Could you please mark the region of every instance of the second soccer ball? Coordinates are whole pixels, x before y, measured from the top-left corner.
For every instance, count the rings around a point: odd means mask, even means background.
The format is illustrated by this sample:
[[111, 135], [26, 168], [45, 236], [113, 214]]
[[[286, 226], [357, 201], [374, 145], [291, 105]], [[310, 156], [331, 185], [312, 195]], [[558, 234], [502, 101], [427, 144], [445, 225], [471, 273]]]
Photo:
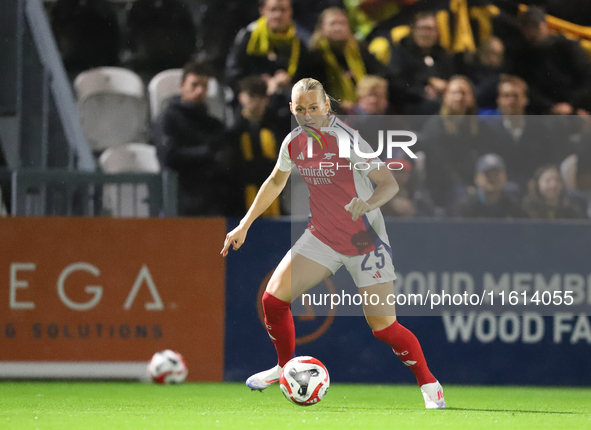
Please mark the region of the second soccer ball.
[[182, 355], [175, 351], [168, 349], [166, 350], [155, 353], [148, 366], [148, 372], [153, 381], [160, 384], [181, 384], [186, 378], [188, 373], [188, 369], [185, 361]]

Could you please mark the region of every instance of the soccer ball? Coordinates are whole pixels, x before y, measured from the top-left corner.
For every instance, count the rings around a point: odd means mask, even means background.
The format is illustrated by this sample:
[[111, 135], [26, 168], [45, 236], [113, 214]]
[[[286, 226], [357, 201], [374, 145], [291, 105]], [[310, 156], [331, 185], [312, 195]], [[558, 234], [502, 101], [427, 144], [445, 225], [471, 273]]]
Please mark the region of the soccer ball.
[[148, 372], [153, 381], [160, 384], [179, 384], [185, 381], [188, 373], [188, 369], [185, 361], [182, 355], [175, 351], [168, 349], [154, 354], [148, 365]]
[[291, 359], [283, 368], [280, 375], [280, 386], [281, 390], [287, 399], [298, 405], [305, 406], [313, 405], [321, 401], [327, 393], [330, 382], [329, 374], [325, 366], [318, 359], [308, 356], [302, 356]]

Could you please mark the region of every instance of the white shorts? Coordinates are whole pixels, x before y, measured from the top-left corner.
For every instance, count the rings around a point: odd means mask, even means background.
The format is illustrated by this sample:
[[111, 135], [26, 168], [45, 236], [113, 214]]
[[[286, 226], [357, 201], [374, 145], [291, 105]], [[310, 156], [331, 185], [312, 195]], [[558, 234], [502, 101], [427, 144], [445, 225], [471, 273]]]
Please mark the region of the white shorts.
[[357, 287], [361, 288], [377, 284], [395, 280], [396, 276], [392, 260], [390, 255], [383, 244], [373, 251], [369, 253], [356, 256], [349, 256], [337, 252], [317, 238], [307, 229], [294, 245], [292, 251], [299, 254], [328, 268], [334, 274], [343, 264], [351, 275]]

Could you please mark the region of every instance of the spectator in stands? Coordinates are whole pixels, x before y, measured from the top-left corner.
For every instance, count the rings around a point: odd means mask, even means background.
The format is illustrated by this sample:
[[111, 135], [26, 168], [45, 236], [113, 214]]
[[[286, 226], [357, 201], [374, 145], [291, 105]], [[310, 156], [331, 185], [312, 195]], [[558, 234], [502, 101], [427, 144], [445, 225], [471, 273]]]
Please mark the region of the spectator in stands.
[[587, 88], [591, 87], [591, 61], [585, 52], [577, 42], [569, 40], [561, 35], [550, 35], [544, 11], [537, 7], [531, 6], [520, 18], [521, 30], [526, 41], [524, 48], [518, 51], [513, 61], [514, 73], [522, 77], [530, 85], [530, 98], [536, 113], [573, 114], [572, 102], [577, 92]]
[[[267, 94], [267, 84], [261, 76], [251, 76], [241, 80], [238, 98], [240, 109], [235, 125], [229, 130], [226, 141], [234, 148], [236, 161], [232, 173], [237, 194], [234, 200], [238, 203], [234, 216], [243, 216], [252, 204], [260, 187], [267, 178], [276, 164], [279, 148], [283, 138], [290, 131], [290, 116], [288, 111], [285, 117], [278, 117], [276, 109], [269, 109], [270, 98]], [[276, 199], [262, 215], [281, 215], [279, 199]]]
[[367, 74], [377, 75], [384, 74], [383, 65], [367, 50], [366, 46], [358, 42], [353, 35], [346, 12], [339, 8], [328, 8], [321, 13], [314, 33], [311, 38], [310, 47], [322, 57], [326, 73], [326, 87], [329, 94], [339, 100], [340, 106], [344, 111], [352, 108], [357, 99], [356, 84]]
[[495, 109], [496, 105], [497, 85], [498, 87], [500, 73], [504, 71], [505, 62], [504, 59], [504, 46], [502, 41], [498, 38], [493, 36], [482, 42], [479, 48], [476, 52], [467, 52], [457, 56], [456, 69], [459, 73], [468, 77], [473, 82], [475, 87], [478, 105], [480, 109]]
[[[408, 130], [412, 128], [404, 116], [398, 115], [393, 115], [389, 107], [388, 94], [388, 81], [382, 77], [371, 75], [367, 75], [357, 84], [357, 91], [358, 101], [348, 113], [347, 123], [359, 132], [367, 141], [374, 151], [379, 151], [379, 132], [389, 130]], [[394, 148], [394, 153], [398, 149], [402, 151], [402, 154], [389, 154], [393, 158], [403, 157], [405, 153], [399, 148]], [[383, 159], [388, 156], [384, 145], [379, 156]]]
[[413, 178], [413, 166], [411, 162], [405, 159], [390, 159], [385, 162], [387, 168], [391, 169], [391, 172], [398, 184], [400, 189], [397, 195], [380, 208], [384, 216], [390, 216], [409, 217], [416, 216], [432, 216], [435, 212], [435, 207], [427, 191], [418, 189], [416, 185], [416, 178]]
[[386, 115], [389, 113], [388, 106], [388, 81], [380, 76], [367, 75], [358, 82], [356, 91], [357, 93], [357, 102], [349, 112], [350, 115]]
[[502, 69], [504, 62], [504, 43], [498, 38], [493, 36], [482, 42], [482, 43], [478, 51], [478, 63], [485, 69], [484, 73], [488, 74], [487, 70], [490, 71], [497, 72]]
[[465, 191], [467, 187], [473, 185], [474, 171], [474, 165], [479, 156], [491, 151], [490, 132], [485, 123], [481, 122], [476, 115], [477, 108], [473, 88], [469, 79], [464, 76], [453, 76], [450, 80], [445, 93], [439, 115], [431, 117], [424, 126], [419, 140], [426, 155], [426, 183], [436, 204], [442, 207], [448, 207], [454, 204]]
[[310, 52], [297, 36], [295, 26], [292, 20], [292, 9], [290, 0], [259, 0], [261, 17], [239, 32], [231, 49], [226, 62], [226, 78], [231, 86], [236, 90], [241, 79], [251, 75], [262, 75], [267, 83], [269, 93], [288, 93], [291, 88], [291, 83], [302, 77], [313, 77], [319, 80], [324, 81], [324, 73], [319, 58]]
[[179, 187], [178, 201], [179, 215], [186, 216], [224, 215], [228, 187], [224, 174], [226, 166], [222, 159], [223, 154], [222, 147], [224, 128], [221, 122], [209, 115], [205, 103], [209, 80], [212, 74], [207, 64], [189, 63], [184, 67], [181, 86], [181, 95], [173, 99], [156, 121], [152, 129], [152, 141], [156, 146], [159, 159], [162, 166], [178, 173]]
[[550, 219], [569, 218], [583, 218], [584, 216], [579, 208], [572, 203], [565, 195], [565, 187], [558, 168], [554, 165], [549, 164], [541, 167], [536, 171], [532, 179], [529, 195], [524, 198], [523, 207], [527, 214], [532, 218]]
[[476, 164], [476, 174], [474, 180], [476, 187], [475, 192], [466, 199], [460, 207], [459, 213], [461, 217], [482, 218], [522, 218], [526, 216], [519, 204], [508, 194], [504, 190], [507, 180], [505, 169], [505, 165], [502, 159], [499, 155], [490, 153], [484, 155], [479, 158]]
[[392, 101], [395, 106], [403, 106], [403, 112], [410, 114], [434, 114], [439, 107], [441, 99], [446, 89], [449, 78], [454, 74], [454, 68], [453, 59], [439, 43], [439, 33], [435, 13], [421, 12], [415, 15], [411, 27], [411, 34], [401, 40], [399, 46], [393, 46], [387, 67], [391, 76], [391, 89]]
[[526, 116], [526, 109], [529, 104], [527, 83], [519, 77], [510, 75], [502, 75], [498, 87], [497, 109], [502, 115], [486, 119], [487, 123], [493, 132], [495, 150], [506, 162], [508, 179], [516, 184], [524, 191], [529, 180], [537, 169], [542, 165], [556, 161], [556, 156], [553, 142], [560, 139], [553, 139], [553, 130], [548, 125], [548, 120], [542, 117]]
[[343, 0], [324, 0], [320, 1], [316, 0], [292, 0], [293, 10], [293, 18], [298, 30], [298, 34], [303, 41], [308, 45], [312, 35], [315, 30], [320, 15], [326, 8], [339, 8], [344, 9], [345, 5]]

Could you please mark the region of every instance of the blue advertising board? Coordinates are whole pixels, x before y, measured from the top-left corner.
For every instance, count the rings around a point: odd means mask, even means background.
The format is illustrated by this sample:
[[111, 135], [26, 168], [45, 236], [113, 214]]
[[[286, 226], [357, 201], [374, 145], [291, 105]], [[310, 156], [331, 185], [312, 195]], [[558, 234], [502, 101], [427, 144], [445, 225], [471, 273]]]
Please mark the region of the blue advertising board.
[[[398, 291], [422, 291], [426, 288], [442, 289], [470, 285], [480, 288], [493, 288], [496, 294], [513, 291], [532, 297], [536, 291], [572, 291], [574, 305], [551, 309], [540, 304], [522, 309], [507, 303], [493, 312], [475, 305], [459, 310], [420, 314], [425, 316], [400, 316], [399, 321], [414, 332], [420, 341], [432, 372], [442, 383], [485, 384], [591, 385], [591, 318], [591, 226], [587, 223], [479, 221], [387, 220], [387, 227], [398, 277], [396, 284]], [[251, 228], [243, 248], [228, 255], [226, 293], [225, 381], [243, 381], [254, 372], [274, 366], [276, 358], [275, 350], [263, 326], [260, 298], [270, 274], [290, 247], [294, 225], [288, 220], [258, 220]], [[412, 383], [415, 378], [396, 357], [388, 346], [375, 339], [362, 316], [318, 315], [295, 315], [297, 340], [296, 355], [312, 355], [325, 363], [334, 382]], [[342, 268], [333, 278], [349, 276]], [[232, 229], [238, 221], [229, 219], [228, 228]]]

